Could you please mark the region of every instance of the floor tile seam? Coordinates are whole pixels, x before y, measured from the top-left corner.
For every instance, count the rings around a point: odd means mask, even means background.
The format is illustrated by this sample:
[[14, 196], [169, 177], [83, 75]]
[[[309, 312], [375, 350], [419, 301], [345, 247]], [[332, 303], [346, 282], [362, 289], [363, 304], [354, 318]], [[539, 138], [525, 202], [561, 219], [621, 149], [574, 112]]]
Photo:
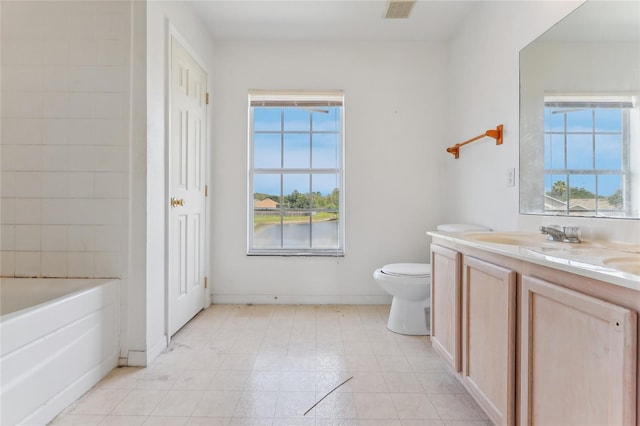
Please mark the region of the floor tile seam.
[[[285, 348], [286, 346], [286, 352], [288, 355], [289, 348], [291, 341], [291, 336], [293, 331], [293, 325], [289, 326], [291, 327], [287, 327], [287, 336]], [[265, 335], [262, 341], [261, 340], [261, 345], [263, 344], [265, 339], [266, 339], [266, 332]], [[270, 321], [270, 325], [273, 320], [272, 318]]]
[[314, 401], [309, 404], [308, 409], [308, 414], [305, 415], [304, 412], [298, 416], [279, 416], [282, 418], [303, 418], [303, 417], [307, 418], [311, 418], [311, 412], [314, 419], [316, 418], [315, 407], [311, 410], [311, 406], [317, 402], [317, 397], [315, 391], [306, 392], [304, 391], [300, 392], [292, 391], [294, 392], [284, 391], [278, 391], [278, 397], [276, 403], [276, 410], [274, 414], [274, 420], [277, 416], [277, 409], [280, 402], [280, 398], [283, 393], [287, 394], [306, 393], [314, 393]]
[[[155, 407], [147, 416], [153, 416], [156, 411], [160, 406], [162, 402], [172, 390], [170, 388], [160, 399]], [[197, 403], [194, 406], [190, 413], [186, 417], [191, 417], [191, 416], [202, 399], [205, 391], [193, 390], [192, 392], [199, 392], [200, 396]], [[157, 417], [184, 417], [186, 416], [173, 416], [165, 414], [160, 415], [154, 415]], [[181, 392], [186, 390], [176, 390], [172, 392]]]
[[[149, 410], [149, 414], [133, 414], [134, 415], [141, 415], [148, 416], [155, 411], [160, 403], [166, 396], [171, 389], [157, 389], [141, 388], [139, 389], [133, 389], [126, 395], [128, 396], [135, 391], [163, 391], [162, 395], [158, 399], [158, 400], [155, 404], [152, 409]], [[123, 399], [120, 403], [113, 408], [109, 414], [110, 415], [120, 415], [118, 414], [113, 414], [113, 411], [125, 400]], [[132, 414], [125, 414], [131, 416]]]
[[94, 386], [94, 387], [90, 389], [87, 393], [93, 392], [95, 390], [105, 390], [124, 391], [129, 391], [134, 390], [139, 388], [135, 387], [115, 387], [109, 386], [107, 387], [99, 383]]
[[[239, 395], [238, 396], [234, 405], [234, 407], [232, 411], [231, 412], [231, 417], [229, 417], [229, 419], [233, 418], [233, 415], [237, 409], [239, 402], [240, 404], [240, 400], [242, 393], [242, 391], [223, 390], [219, 392], [238, 392]], [[191, 417], [193, 417], [193, 412], [192, 415]], [[230, 423], [230, 419], [229, 422], [227, 423]]]
[[46, 425], [51, 426], [57, 426], [61, 424], [65, 424], [64, 422], [66, 418], [77, 416], [91, 416], [100, 417], [99, 421], [95, 424], [98, 425], [109, 415], [105, 414], [80, 414], [66, 413], [66, 415], [64, 411]]
[[[277, 389], [268, 389], [264, 390], [247, 388], [243, 386], [243, 388], [239, 391], [244, 392], [303, 392], [322, 392], [325, 390], [318, 390], [318, 386], [319, 384], [316, 377], [313, 383], [313, 390], [303, 390], [297, 389], [293, 390], [283, 389], [281, 381], [280, 383], [279, 381]], [[344, 376], [337, 383], [329, 385], [332, 388], [350, 377], [347, 375]], [[342, 390], [342, 392], [347, 392], [349, 391]], [[328, 389], [324, 392], [327, 392], [331, 389]]]
[[[444, 418], [437, 406], [433, 402], [430, 397], [430, 399], [434, 408], [440, 417], [442, 421], [446, 422], [447, 421], [468, 421], [487, 422], [484, 418], [483, 413], [478, 412], [473, 406], [468, 407], [476, 414], [477, 418], [459, 417]], [[458, 394], [461, 395], [467, 395], [463, 394]]]
[[475, 402], [465, 389], [461, 392], [429, 392], [430, 395], [438, 396], [439, 395], [456, 395], [463, 396], [466, 401], [467, 399], [467, 402]]
[[489, 418], [483, 410], [479, 403], [477, 403], [470, 393], [466, 392], [467, 393], [459, 393], [459, 395], [463, 395], [463, 397], [467, 402], [471, 409], [479, 415], [480, 419], [480, 420], [487, 421], [485, 420]]
[[138, 414], [130, 415], [120, 415], [116, 414], [112, 415], [111, 414], [103, 417], [97, 425], [100, 426], [100, 425], [104, 425], [107, 420], [107, 419], [117, 417], [144, 417], [144, 421], [140, 424], [143, 426], [148, 419], [150, 415], [142, 415]]
[[[440, 413], [430, 399], [429, 400], [430, 404], [431, 402], [431, 409], [432, 407], [435, 413], [438, 417], [434, 419], [417, 419], [420, 420], [438, 420], [443, 421], [442, 417]], [[398, 413], [398, 417], [401, 421], [404, 420], [410, 420], [414, 418], [404, 418], [400, 417]], [[395, 401], [391, 398], [395, 408], [397, 413], [398, 411]], [[416, 393], [419, 395], [423, 395], [425, 393]]]
[[[280, 426], [274, 424], [275, 418], [275, 416], [267, 417], [245, 417], [233, 416], [229, 418], [230, 422], [229, 425], [231, 425], [234, 419], [239, 419], [250, 420], [248, 419], [255, 420], [263, 420], [267, 419], [272, 421], [268, 424], [271, 426]], [[242, 425], [248, 425], [251, 423], [242, 423]], [[259, 426], [263, 426], [261, 422]]]
[[316, 347], [316, 360], [317, 358], [318, 336], [318, 309], [317, 306], [315, 310], [314, 308], [314, 340], [313, 338], [315, 349]]
[[[192, 390], [189, 392], [198, 392], [199, 396], [198, 400], [187, 417], [192, 417], [193, 414], [204, 397], [204, 395], [206, 391], [202, 390]], [[181, 416], [175, 415], [177, 416], [167, 415], [160, 415], [163, 417], [183, 417], [185, 416]], [[176, 390], [176, 392], [183, 392], [188, 391], [190, 390]], [[150, 417], [156, 411], [157, 407], [151, 412]], [[160, 404], [164, 398], [164, 396], [159, 403]], [[172, 391], [171, 390], [167, 392], [167, 393]]]
[[[70, 413], [71, 414], [97, 415], [103, 415], [107, 416], [111, 414], [122, 402], [126, 400], [129, 395], [136, 389], [124, 389], [127, 391], [125, 395], [106, 413], [76, 413], [74, 412], [77, 405], [73, 409]], [[92, 388], [79, 399], [76, 403], [81, 403], [83, 397], [96, 394], [92, 392], [94, 389]], [[107, 389], [110, 390], [112, 389]]]

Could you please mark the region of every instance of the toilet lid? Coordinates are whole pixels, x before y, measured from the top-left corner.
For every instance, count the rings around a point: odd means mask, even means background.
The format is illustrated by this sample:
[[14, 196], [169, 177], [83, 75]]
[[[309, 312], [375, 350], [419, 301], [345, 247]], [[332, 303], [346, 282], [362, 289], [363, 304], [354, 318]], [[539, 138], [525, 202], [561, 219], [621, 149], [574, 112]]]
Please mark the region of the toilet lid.
[[423, 263], [397, 263], [393, 264], [389, 264], [382, 267], [382, 272], [389, 275], [408, 276], [422, 277], [431, 275], [431, 265]]

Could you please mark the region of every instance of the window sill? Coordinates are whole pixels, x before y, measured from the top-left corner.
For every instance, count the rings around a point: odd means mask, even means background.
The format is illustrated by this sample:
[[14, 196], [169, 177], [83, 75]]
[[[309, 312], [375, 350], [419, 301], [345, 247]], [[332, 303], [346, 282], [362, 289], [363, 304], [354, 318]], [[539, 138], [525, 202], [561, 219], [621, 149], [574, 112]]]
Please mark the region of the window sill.
[[313, 251], [295, 250], [252, 250], [247, 253], [247, 256], [266, 256], [289, 257], [344, 257], [344, 251], [340, 250], [317, 250]]

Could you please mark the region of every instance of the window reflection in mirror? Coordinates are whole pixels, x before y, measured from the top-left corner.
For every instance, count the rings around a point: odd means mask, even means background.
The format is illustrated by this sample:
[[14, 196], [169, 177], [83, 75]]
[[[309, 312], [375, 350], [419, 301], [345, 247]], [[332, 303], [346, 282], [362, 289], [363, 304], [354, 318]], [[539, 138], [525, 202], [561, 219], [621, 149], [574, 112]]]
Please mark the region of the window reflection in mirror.
[[565, 215], [634, 218], [640, 217], [640, 124], [638, 100], [640, 89], [640, 4], [636, 2], [615, 1], [599, 2], [589, 1], [581, 6], [520, 52], [520, 213], [527, 214]]
[[544, 190], [545, 196], [544, 211], [550, 214], [583, 215], [589, 214], [624, 217], [630, 213], [631, 201], [629, 196], [631, 191], [624, 191], [631, 186], [631, 178], [629, 158], [630, 120], [632, 113], [636, 122], [639, 108], [635, 108], [635, 96], [549, 95], [544, 97]]

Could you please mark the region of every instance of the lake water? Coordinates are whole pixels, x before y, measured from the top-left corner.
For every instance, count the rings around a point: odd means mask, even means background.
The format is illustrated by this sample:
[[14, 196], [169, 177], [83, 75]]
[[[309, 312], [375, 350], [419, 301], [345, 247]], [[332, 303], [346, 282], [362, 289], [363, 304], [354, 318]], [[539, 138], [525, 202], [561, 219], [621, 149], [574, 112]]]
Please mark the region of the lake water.
[[336, 248], [338, 244], [339, 221], [329, 221], [315, 222], [311, 225], [313, 233], [313, 245], [310, 244], [311, 233], [309, 223], [297, 223], [264, 225], [255, 230], [254, 239], [254, 246], [257, 248], [280, 248], [281, 232], [283, 241], [283, 248]]

